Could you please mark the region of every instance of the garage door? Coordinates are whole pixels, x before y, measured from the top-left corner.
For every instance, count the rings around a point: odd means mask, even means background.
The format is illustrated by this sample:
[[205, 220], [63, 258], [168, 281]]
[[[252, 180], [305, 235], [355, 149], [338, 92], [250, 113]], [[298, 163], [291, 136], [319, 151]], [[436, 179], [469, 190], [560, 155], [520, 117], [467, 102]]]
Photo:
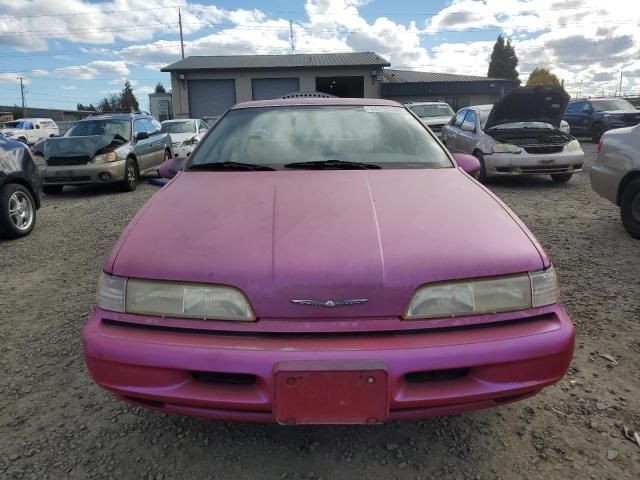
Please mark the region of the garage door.
[[228, 108], [236, 102], [235, 89], [235, 82], [232, 78], [231, 80], [188, 80], [189, 109], [191, 118], [202, 118], [205, 116], [219, 116]]
[[295, 92], [299, 90], [299, 78], [264, 78], [260, 79], [252, 79], [252, 94], [253, 100], [265, 100], [279, 98], [289, 93]]

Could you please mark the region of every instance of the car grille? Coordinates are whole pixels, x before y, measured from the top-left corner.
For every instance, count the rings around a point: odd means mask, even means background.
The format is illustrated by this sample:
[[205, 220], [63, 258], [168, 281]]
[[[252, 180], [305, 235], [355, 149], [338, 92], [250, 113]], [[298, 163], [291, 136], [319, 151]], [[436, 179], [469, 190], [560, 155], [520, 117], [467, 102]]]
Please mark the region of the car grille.
[[174, 142], [171, 144], [172, 148], [176, 148], [180, 146], [179, 145], [183, 142]]
[[523, 174], [542, 174], [563, 173], [567, 173], [573, 170], [571, 166], [534, 166], [524, 167], [524, 166], [519, 168]]
[[88, 176], [79, 176], [75, 177], [61, 176], [54, 177], [46, 177], [44, 180], [44, 185], [48, 184], [75, 183], [90, 182], [92, 177]]
[[564, 145], [523, 145], [522, 147], [527, 153], [532, 154], [550, 154], [562, 152]]
[[82, 165], [86, 164], [92, 159], [88, 156], [75, 156], [71, 157], [50, 157], [47, 161], [47, 165], [52, 166], [61, 166]]
[[634, 125], [640, 123], [640, 114], [632, 113], [630, 114], [625, 114], [622, 116], [622, 120], [628, 125]]

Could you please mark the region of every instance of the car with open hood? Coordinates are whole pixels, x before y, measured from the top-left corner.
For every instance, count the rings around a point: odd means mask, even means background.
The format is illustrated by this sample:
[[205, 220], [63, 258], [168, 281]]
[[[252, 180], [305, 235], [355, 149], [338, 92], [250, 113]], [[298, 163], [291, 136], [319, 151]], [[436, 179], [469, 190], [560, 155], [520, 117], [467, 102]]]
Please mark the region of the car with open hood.
[[561, 87], [529, 86], [513, 89], [493, 105], [479, 105], [460, 109], [442, 131], [442, 140], [452, 152], [473, 154], [481, 163], [480, 179], [484, 181], [489, 177], [496, 176], [549, 174], [554, 182], [568, 182], [573, 174], [581, 171], [585, 155], [578, 141], [570, 134], [561, 128], [562, 116], [570, 96]]
[[174, 119], [161, 122], [162, 131], [170, 135], [172, 144], [172, 152], [174, 157], [183, 158], [189, 156], [195, 147], [207, 132], [209, 128], [208, 124], [199, 119]]
[[41, 207], [40, 199], [41, 179], [36, 165], [28, 148], [24, 143], [9, 139], [0, 135], [0, 238], [16, 238], [26, 236], [33, 230], [36, 220], [36, 211]]
[[132, 113], [113, 113], [91, 116], [77, 122], [67, 131], [63, 137], [49, 138], [37, 143], [32, 149], [40, 167], [43, 179], [43, 191], [47, 194], [59, 194], [65, 185], [118, 184], [124, 192], [136, 190], [141, 174], [158, 169], [164, 160], [172, 157], [170, 136], [162, 131], [161, 125], [151, 115]]
[[502, 405], [531, 396], [564, 377], [573, 355], [574, 331], [570, 318], [560, 302], [556, 275], [550, 259], [528, 229], [504, 203], [471, 176], [480, 166], [473, 156], [449, 153], [425, 125], [397, 102], [376, 99], [294, 98], [236, 104], [219, 120], [178, 171], [173, 158], [162, 165], [161, 174], [173, 178], [153, 196], [129, 224], [106, 261], [98, 284], [97, 301], [83, 332], [85, 361], [94, 381], [123, 400], [160, 411], [222, 419], [299, 424], [371, 423], [447, 414]]
[[405, 106], [413, 113], [439, 137], [441, 136], [441, 130], [451, 119], [456, 114], [450, 106], [450, 105], [444, 102], [411, 102]]

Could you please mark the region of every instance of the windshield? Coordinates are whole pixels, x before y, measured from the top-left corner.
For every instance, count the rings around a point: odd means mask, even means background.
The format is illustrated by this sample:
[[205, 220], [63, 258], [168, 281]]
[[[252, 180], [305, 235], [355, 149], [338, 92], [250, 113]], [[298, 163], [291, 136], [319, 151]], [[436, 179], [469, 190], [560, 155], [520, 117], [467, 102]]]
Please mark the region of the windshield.
[[596, 112], [611, 111], [619, 110], [628, 111], [635, 111], [636, 109], [631, 103], [623, 99], [604, 99], [602, 100], [591, 100], [591, 104]]
[[196, 126], [195, 121], [191, 120], [190, 121], [178, 122], [166, 122], [162, 123], [162, 132], [171, 134], [172, 133], [192, 133], [196, 132]]
[[410, 107], [411, 111], [421, 118], [434, 117], [450, 117], [454, 115], [454, 112], [451, 107], [447, 104], [438, 104], [436, 105], [415, 105]]
[[289, 163], [333, 160], [374, 164], [387, 168], [432, 168], [451, 167], [452, 163], [446, 153], [424, 126], [401, 107], [383, 106], [294, 106], [284, 107], [252, 108], [233, 110], [221, 119], [191, 157], [191, 165], [225, 162], [242, 162], [279, 168]]
[[13, 122], [7, 122], [6, 124], [6, 128], [19, 129], [33, 129], [32, 122], [28, 121], [15, 121]]
[[489, 116], [491, 109], [479, 109], [478, 111], [479, 115], [481, 128], [484, 129], [485, 126]]
[[102, 119], [97, 119], [95, 120], [84, 120], [79, 122], [72, 126], [70, 130], [64, 135], [67, 137], [100, 135], [118, 135], [129, 141], [131, 138], [131, 130], [130, 121], [126, 120]]

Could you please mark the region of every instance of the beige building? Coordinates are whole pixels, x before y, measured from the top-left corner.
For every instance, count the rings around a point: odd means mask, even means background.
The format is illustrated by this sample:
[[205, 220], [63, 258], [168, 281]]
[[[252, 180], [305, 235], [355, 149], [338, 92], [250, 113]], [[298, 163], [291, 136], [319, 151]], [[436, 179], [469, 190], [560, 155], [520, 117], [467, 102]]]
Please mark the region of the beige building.
[[380, 98], [383, 75], [383, 68], [390, 65], [388, 61], [371, 52], [356, 52], [352, 53], [280, 55], [200, 56], [190, 57], [165, 67], [162, 71], [171, 73], [173, 116], [177, 118], [198, 118], [221, 115], [230, 105], [245, 101], [277, 98], [293, 92], [318, 91], [342, 97], [359, 97]]

